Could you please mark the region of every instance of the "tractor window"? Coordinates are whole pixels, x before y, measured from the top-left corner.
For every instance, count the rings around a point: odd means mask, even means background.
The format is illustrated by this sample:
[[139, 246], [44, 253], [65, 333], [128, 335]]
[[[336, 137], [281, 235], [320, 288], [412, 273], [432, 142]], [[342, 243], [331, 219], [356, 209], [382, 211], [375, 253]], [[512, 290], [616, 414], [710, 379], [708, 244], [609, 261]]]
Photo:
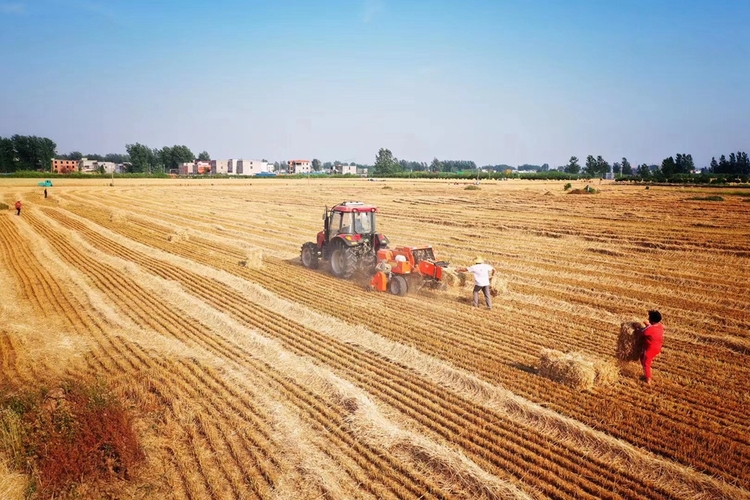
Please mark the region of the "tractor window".
[[332, 212], [330, 217], [329, 232], [329, 239], [339, 234], [342, 224], [342, 215], [346, 215], [341, 212]]
[[373, 212], [361, 212], [363, 213], [354, 214], [355, 224], [355, 232], [359, 234], [369, 234], [373, 232]]
[[353, 213], [341, 213], [341, 227], [338, 234], [352, 234], [352, 225]]

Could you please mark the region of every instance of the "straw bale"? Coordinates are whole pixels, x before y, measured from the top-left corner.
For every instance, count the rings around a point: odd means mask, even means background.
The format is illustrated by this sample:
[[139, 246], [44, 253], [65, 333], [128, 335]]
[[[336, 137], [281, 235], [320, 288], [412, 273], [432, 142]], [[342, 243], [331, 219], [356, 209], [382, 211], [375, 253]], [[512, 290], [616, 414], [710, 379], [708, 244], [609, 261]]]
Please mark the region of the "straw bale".
[[543, 376], [552, 380], [580, 390], [590, 389], [596, 385], [605, 385], [616, 381], [619, 376], [619, 369], [610, 362], [594, 359], [590, 359], [579, 353], [574, 352], [566, 353], [551, 349], [542, 349], [540, 359], [538, 373]]
[[600, 386], [609, 385], [615, 382], [619, 379], [620, 373], [619, 367], [615, 364], [609, 361], [605, 361], [596, 359], [598, 360], [594, 360], [594, 368], [596, 374], [594, 384], [596, 386]]
[[124, 211], [114, 210], [110, 212], [109, 217], [109, 221], [112, 222], [122, 222], [126, 221], [127, 217]]
[[245, 258], [237, 263], [242, 267], [246, 267], [254, 269], [259, 269], [263, 267], [263, 253], [262, 249], [258, 248], [247, 248], [245, 251]]
[[640, 331], [644, 326], [639, 322], [631, 321], [621, 323], [620, 332], [617, 340], [616, 353], [617, 358], [622, 361], [638, 361], [642, 350], [642, 340], [640, 335]]
[[501, 293], [503, 294], [507, 293], [507, 281], [501, 278], [499, 275], [496, 274], [491, 277], [490, 283], [490, 290], [492, 296], [496, 296]]
[[1, 202], [0, 203], [0, 210], [5, 210], [9, 209], [9, 205], [5, 203]]
[[168, 241], [175, 243], [182, 241], [188, 241], [190, 238], [188, 233], [186, 229], [182, 229], [170, 234], [166, 236]]
[[450, 268], [443, 268], [442, 273], [442, 278], [443, 282], [452, 287], [456, 286], [459, 282], [459, 275], [454, 269]]

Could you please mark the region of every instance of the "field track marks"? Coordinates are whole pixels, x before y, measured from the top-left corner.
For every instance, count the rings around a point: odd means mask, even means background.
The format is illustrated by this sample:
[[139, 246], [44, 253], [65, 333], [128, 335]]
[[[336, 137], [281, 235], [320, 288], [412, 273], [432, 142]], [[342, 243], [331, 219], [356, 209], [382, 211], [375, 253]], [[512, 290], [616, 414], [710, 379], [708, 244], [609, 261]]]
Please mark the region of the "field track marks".
[[[71, 329], [83, 338], [92, 338], [102, 340], [103, 325], [97, 316], [85, 313], [85, 309], [75, 296], [58, 283], [57, 279], [48, 270], [34, 253], [39, 248], [36, 244], [34, 252], [29, 245], [30, 238], [23, 238], [14, 225], [0, 227], [0, 250], [7, 259], [8, 268], [15, 277], [22, 293], [36, 312], [35, 316], [45, 318], [45, 324], [55, 325], [55, 321], [59, 321], [62, 329]], [[105, 354], [110, 346], [105, 339], [103, 348], [102, 343], [87, 344], [93, 348], [92, 354], [100, 368], [106, 372], [112, 372], [120, 361]], [[35, 366], [38, 361], [30, 360]], [[0, 217], [0, 226], [4, 221]], [[45, 344], [52, 340], [46, 339]], [[51, 356], [55, 356], [54, 351]]]
[[[282, 288], [283, 296], [295, 298], [315, 307], [324, 306], [329, 314], [340, 315], [343, 311], [331, 311], [331, 307], [335, 308], [338, 301], [321, 301], [318, 291], [310, 294], [311, 302], [307, 302], [302, 296], [303, 290], [300, 286], [286, 287], [286, 282], [279, 282], [274, 276], [288, 276], [291, 282], [304, 283], [312, 283], [311, 273], [300, 268], [293, 269], [285, 266], [272, 270], [276, 263], [272, 258], [267, 260], [268, 272], [262, 271], [255, 272], [238, 270], [230, 258], [226, 267], [217, 261], [207, 259], [201, 250], [194, 249], [193, 241], [176, 246], [167, 244], [164, 237], [147, 238], [145, 234], [118, 226], [119, 230], [128, 237], [215, 267], [223, 268], [235, 274], [253, 278], [278, 293]], [[719, 451], [715, 453], [704, 454], [703, 446], [693, 446], [692, 451], [684, 448], [685, 441], [679, 437], [694, 432], [695, 425], [699, 422], [711, 426], [710, 432], [731, 433], [735, 424], [720, 427], [713, 424], [715, 416], [699, 420], [695, 418], [695, 411], [714, 413], [713, 405], [707, 405], [698, 410], [694, 407], [683, 413], [693, 413], [688, 422], [682, 423], [678, 420], [671, 426], [660, 425], [660, 428], [673, 429], [676, 442], [681, 443], [677, 451], [665, 446], [662, 440], [652, 439], [650, 433], [646, 432], [644, 436], [645, 441], [636, 441], [637, 445], [646, 443], [650, 448], [669, 456], [677, 456], [688, 464], [699, 465], [684, 457], [703, 455], [715, 465], [707, 469], [714, 473], [720, 472], [725, 466], [734, 462], [725, 460], [730, 453], [743, 453], [733, 444], [725, 445], [716, 440], [712, 441]], [[492, 359], [492, 351], [474, 346], [467, 346], [467, 350], [460, 360], [466, 366], [484, 373], [483, 367], [487, 367], [487, 375], [492, 379], [496, 379], [498, 363], [504, 364], [500, 357], [492, 364], [486, 362]], [[584, 398], [569, 390], [570, 396], [578, 401], [563, 407], [567, 414], [580, 418], [581, 402], [585, 402], [587, 407], [594, 404], [589, 413], [591, 420], [600, 426], [602, 411], [611, 412], [614, 408], [608, 400]], [[405, 324], [403, 329], [395, 336], [406, 339], [411, 338], [424, 348], [433, 337], [429, 332], [440, 330], [442, 325], [434, 325], [434, 329], [426, 328], [423, 320], [421, 325]], [[403, 314], [389, 318], [396, 309], [387, 308], [376, 316], [367, 319], [380, 324], [375, 328], [391, 328], [385, 325], [398, 325], [406, 320]], [[557, 385], [532, 376], [523, 386], [531, 384], [545, 387], [545, 392], [558, 391]], [[320, 284], [316, 289], [334, 287], [338, 289], [353, 288], [350, 283], [338, 283], [329, 277], [324, 277], [326, 284]], [[653, 418], [650, 401], [630, 401], [636, 405], [629, 408], [643, 407], [647, 413], [633, 420], [641, 421], [644, 417]], [[481, 324], [471, 317], [465, 317], [460, 323], [475, 323], [470, 331], [482, 331]], [[605, 428], [621, 437], [633, 438], [632, 428], [627, 435], [619, 431], [618, 426]], [[466, 335], [457, 331], [454, 340], [453, 349], [465, 341]], [[414, 311], [413, 317], [423, 319], [435, 316], [418, 311]], [[558, 405], [567, 403], [551, 394], [540, 398], [544, 401], [555, 398]], [[622, 392], [622, 401], [628, 401], [632, 394], [632, 390]], [[679, 407], [684, 405], [685, 400], [675, 397], [673, 403]], [[674, 421], [671, 411], [662, 417]], [[443, 344], [442, 339], [434, 345], [439, 350]], [[686, 440], [690, 443], [698, 443], [702, 439]], [[300, 275], [299, 279], [293, 277], [290, 271]], [[514, 378], [514, 373], [508, 373], [508, 379]], [[394, 298], [383, 297], [384, 302]], [[620, 402], [619, 408], [628, 407]], [[748, 463], [743, 459], [739, 459], [739, 463]], [[508, 325], [509, 328], [517, 328], [517, 325]], [[519, 329], [519, 335], [523, 337], [523, 331]], [[511, 368], [509, 372], [519, 373]], [[403, 299], [399, 305], [403, 309]], [[496, 334], [488, 332], [489, 337]], [[106, 221], [106, 225], [115, 226]], [[727, 436], [733, 439], [743, 439]], [[615, 413], [619, 414], [620, 408]]]
[[[229, 219], [216, 220], [215, 216], [198, 216], [183, 212], [171, 211], [171, 207], [163, 207], [158, 210], [151, 210], [145, 209], [129, 201], [123, 200], [122, 205], [128, 205], [128, 209], [124, 210], [115, 205], [103, 203], [98, 199], [93, 199], [74, 195], [69, 198], [88, 207], [100, 207], [99, 214], [107, 219], [113, 218], [110, 214], [114, 214], [146, 229], [166, 230], [166, 234], [172, 234], [185, 230], [189, 236], [197, 236], [209, 240], [241, 242], [262, 248], [275, 254], [289, 257], [289, 249], [286, 240], [288, 233], [280, 229], [271, 229], [267, 227], [258, 227], [252, 223], [238, 224], [233, 222]], [[70, 206], [69, 210], [76, 211], [76, 207]], [[210, 219], [214, 222], [204, 222]]]
[[[30, 217], [30, 222], [38, 232], [54, 243], [61, 255], [68, 257], [72, 263], [84, 271], [94, 280], [102, 280], [102, 289], [105, 293], [108, 289], [123, 291], [123, 283], [129, 283], [127, 287], [135, 287], [139, 289], [132, 297], [148, 296], [147, 292], [133, 283], [112, 267], [103, 265], [92, 259], [74, 252], [64, 240], [48, 229], [34, 218]], [[169, 308], [162, 306], [158, 300], [152, 300], [148, 307], [148, 312], [136, 303], [132, 303], [127, 313], [140, 317], [139, 321], [144, 322], [163, 334], [169, 334], [171, 324], [182, 325], [177, 332], [173, 331], [173, 336], [193, 331], [196, 339], [201, 336], [200, 342], [205, 343], [210, 341], [217, 345], [221, 343], [222, 355], [237, 358], [237, 354], [233, 354], [238, 349], [236, 345], [219, 340], [213, 336], [202, 333], [202, 328], [192, 326], [183, 318], [173, 313]], [[397, 483], [387, 480], [392, 487], [412, 489], [415, 494], [420, 495], [435, 489], [431, 486], [423, 480], [413, 475], [408, 475]], [[395, 462], [389, 465], [372, 453], [368, 453], [369, 459], [380, 463], [380, 469], [385, 471], [389, 470], [397, 477], [407, 472], [399, 467], [394, 468]], [[349, 450], [352, 442], [340, 448], [344, 450]], [[346, 433], [341, 436], [346, 437]]]
[[[143, 354], [138, 352], [137, 346], [124, 340], [120, 337], [118, 343], [118, 337], [109, 337], [109, 343], [102, 350], [107, 353], [119, 353], [118, 359], [130, 357], [132, 359], [133, 357], [137, 358], [133, 367], [138, 366], [138, 370], [148, 369], [153, 363], [149, 361], [147, 356], [143, 356]], [[124, 355], [125, 352], [129, 352], [130, 356]], [[186, 438], [190, 436], [185, 433]], [[125, 369], [126, 373], [129, 370]], [[77, 309], [81, 309], [79, 306]], [[189, 453], [195, 453], [194, 451]], [[103, 368], [106, 364], [102, 366]]]
[[[185, 286], [187, 286], [186, 284]], [[204, 288], [205, 288], [205, 287], [204, 286]]]

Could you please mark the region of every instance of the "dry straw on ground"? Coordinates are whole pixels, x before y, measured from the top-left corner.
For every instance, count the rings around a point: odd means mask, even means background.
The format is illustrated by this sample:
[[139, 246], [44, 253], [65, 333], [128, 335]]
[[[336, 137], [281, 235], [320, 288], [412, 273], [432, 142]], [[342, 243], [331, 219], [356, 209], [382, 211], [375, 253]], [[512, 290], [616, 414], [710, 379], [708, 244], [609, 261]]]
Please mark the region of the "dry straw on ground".
[[551, 349], [542, 349], [539, 364], [539, 374], [554, 381], [559, 382], [574, 388], [583, 390], [590, 389], [594, 386], [605, 385], [615, 382], [619, 375], [617, 367], [605, 361], [588, 358], [581, 354], [573, 352], [567, 353]]
[[639, 360], [642, 348], [642, 343], [640, 337], [640, 330], [644, 327], [640, 322], [633, 321], [621, 323], [620, 332], [617, 340], [616, 355], [619, 360], [624, 361], [635, 361]]

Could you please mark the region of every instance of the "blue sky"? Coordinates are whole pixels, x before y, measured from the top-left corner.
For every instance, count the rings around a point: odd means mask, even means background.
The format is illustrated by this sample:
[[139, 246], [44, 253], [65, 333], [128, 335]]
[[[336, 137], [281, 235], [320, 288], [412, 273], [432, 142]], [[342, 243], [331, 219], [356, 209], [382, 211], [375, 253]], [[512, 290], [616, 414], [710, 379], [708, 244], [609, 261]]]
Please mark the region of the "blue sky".
[[51, 137], [62, 154], [76, 149], [84, 153], [123, 152], [125, 143], [141, 142], [153, 147], [185, 143], [196, 153], [205, 149], [215, 158], [319, 159], [372, 163], [379, 148], [387, 147], [399, 158], [422, 161], [438, 158], [475, 160], [478, 164], [565, 164], [570, 156], [602, 155], [611, 162], [627, 156], [632, 163], [655, 163], [678, 152], [691, 153], [699, 167], [715, 156], [750, 147], [750, 1], [647, 0], [339, 1], [47, 0], [0, 0], [0, 135], [25, 134]]

